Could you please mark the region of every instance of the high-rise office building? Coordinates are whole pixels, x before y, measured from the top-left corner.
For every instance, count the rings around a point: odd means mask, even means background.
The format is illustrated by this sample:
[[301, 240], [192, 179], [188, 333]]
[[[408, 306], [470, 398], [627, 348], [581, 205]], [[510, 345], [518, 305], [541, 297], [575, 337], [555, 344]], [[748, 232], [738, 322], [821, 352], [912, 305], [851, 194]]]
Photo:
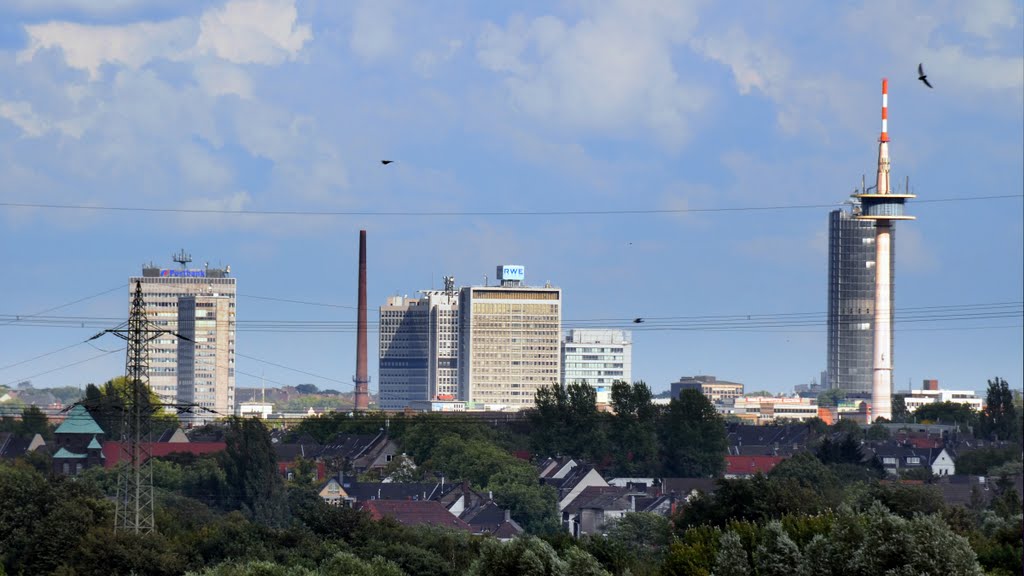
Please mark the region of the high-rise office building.
[[517, 410], [534, 406], [535, 393], [541, 386], [560, 385], [561, 373], [560, 337], [561, 331], [561, 290], [550, 286], [530, 287], [523, 285], [525, 271], [523, 266], [498, 266], [499, 286], [465, 287], [460, 290], [459, 311], [459, 399], [500, 409]]
[[588, 384], [596, 390], [598, 404], [609, 404], [611, 387], [616, 380], [631, 383], [631, 353], [632, 345], [630, 332], [617, 329], [570, 329], [561, 344], [562, 357], [561, 380], [563, 385], [581, 382]]
[[[164, 401], [170, 403], [193, 403], [215, 412], [194, 411], [181, 418], [191, 423], [206, 421], [234, 414], [235, 384], [236, 278], [229, 277], [230, 267], [190, 269], [186, 267], [192, 260], [183, 252], [175, 256], [180, 268], [160, 268], [150, 265], [143, 267], [142, 275], [130, 279], [130, 297], [137, 281], [141, 284], [148, 319], [161, 329], [168, 331], [149, 342], [149, 376], [151, 389]], [[185, 338], [177, 338], [172, 333], [179, 334]]]
[[401, 410], [418, 401], [431, 400], [455, 400], [458, 392], [458, 297], [454, 290], [454, 277], [445, 277], [446, 290], [422, 291], [422, 298], [390, 297], [380, 309], [379, 383], [380, 405], [383, 410]]
[[413, 401], [428, 399], [427, 373], [429, 348], [428, 341], [429, 308], [425, 299], [395, 296], [387, 298], [386, 304], [380, 307], [378, 384], [380, 408], [384, 410], [401, 410]]
[[[850, 210], [833, 210], [829, 216], [827, 351], [827, 379], [829, 388], [837, 388], [850, 395], [870, 396], [872, 390], [873, 370], [875, 275], [875, 222], [868, 220], [859, 220], [860, 204], [854, 203]], [[890, 278], [894, 278], [893, 259], [890, 258]], [[894, 237], [889, 249], [894, 251], [895, 243]]]

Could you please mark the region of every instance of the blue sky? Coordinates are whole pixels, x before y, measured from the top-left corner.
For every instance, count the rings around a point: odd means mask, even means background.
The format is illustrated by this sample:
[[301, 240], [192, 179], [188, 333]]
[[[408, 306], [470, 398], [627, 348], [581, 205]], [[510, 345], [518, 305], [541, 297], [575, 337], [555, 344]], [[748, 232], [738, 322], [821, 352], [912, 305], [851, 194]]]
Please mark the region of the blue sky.
[[[945, 312], [933, 321], [897, 325], [894, 379], [900, 388], [934, 377], [947, 388], [982, 389], [997, 374], [1019, 389], [1024, 379], [1024, 330], [1019, 306], [1024, 290], [1024, 39], [1021, 2], [753, 2], [653, 1], [477, 2], [232, 0], [227, 2], [112, 0], [8, 0], [0, 5], [0, 202], [182, 209], [327, 212], [455, 212], [668, 210], [840, 204], [876, 166], [881, 77], [890, 78], [890, 130], [894, 181], [908, 176], [920, 201], [907, 208], [920, 219], [897, 227], [896, 309], [1012, 302], [1002, 317], [957, 319]], [[355, 306], [358, 229], [369, 235], [369, 303], [376, 308], [389, 294], [415, 294], [453, 273], [459, 284], [479, 283], [502, 262], [526, 265], [527, 282], [563, 287], [565, 327], [606, 319], [816, 313], [821, 325], [740, 331], [634, 330], [634, 376], [661, 390], [681, 375], [712, 374], [758, 389], [787, 391], [818, 376], [825, 363], [827, 209], [555, 216], [286, 216], [67, 210], [0, 206], [1, 315], [31, 314], [117, 287], [149, 261], [169, 266], [171, 253], [185, 247], [199, 263], [229, 264], [239, 283], [239, 320], [355, 320], [354, 309], [274, 302], [256, 296]], [[102, 381], [123, 371], [124, 357], [81, 344], [27, 363], [22, 361], [83, 341], [96, 329], [35, 327], [0, 320], [0, 369], [0, 384], [31, 377], [37, 387]], [[240, 356], [238, 386], [303, 382], [343, 389], [354, 371], [354, 334], [239, 332], [238, 353], [324, 376], [318, 379]], [[47, 314], [121, 318], [127, 313], [127, 287]], [[934, 91], [916, 81], [917, 62], [924, 62]], [[371, 334], [371, 372], [375, 383], [376, 334]], [[105, 351], [121, 344], [109, 336], [95, 344]], [[1015, 198], [923, 202], [999, 195]]]

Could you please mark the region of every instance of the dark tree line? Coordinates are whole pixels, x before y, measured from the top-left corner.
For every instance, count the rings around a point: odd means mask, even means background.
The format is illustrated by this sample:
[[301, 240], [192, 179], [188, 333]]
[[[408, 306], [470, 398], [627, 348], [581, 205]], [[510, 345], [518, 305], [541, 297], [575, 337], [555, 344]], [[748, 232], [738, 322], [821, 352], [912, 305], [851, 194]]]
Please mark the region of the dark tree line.
[[615, 382], [611, 391], [611, 402], [614, 413], [600, 412], [596, 405], [596, 392], [586, 383], [574, 383], [565, 387], [553, 386], [540, 389], [536, 396], [536, 408], [528, 412], [531, 448], [539, 457], [567, 456], [590, 461], [614, 475], [686, 477], [713, 476], [724, 470], [724, 458], [727, 448], [724, 422], [708, 399], [698, 391], [686, 391], [663, 407], [653, 404], [651, 391], [643, 381], [632, 384]]

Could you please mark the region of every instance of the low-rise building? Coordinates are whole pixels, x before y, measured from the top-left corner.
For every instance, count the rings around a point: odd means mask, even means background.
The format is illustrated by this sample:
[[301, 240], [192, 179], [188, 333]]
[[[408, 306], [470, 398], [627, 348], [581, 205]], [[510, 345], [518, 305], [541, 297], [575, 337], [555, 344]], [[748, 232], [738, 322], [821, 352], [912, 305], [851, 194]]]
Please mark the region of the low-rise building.
[[733, 400], [731, 406], [726, 404], [718, 410], [724, 414], [733, 416], [745, 422], [756, 424], [767, 424], [785, 420], [803, 420], [818, 417], [818, 407], [815, 399], [795, 397], [796, 398], [756, 396], [754, 397], [741, 397]]
[[962, 390], [945, 390], [939, 388], [938, 380], [925, 380], [923, 389], [911, 391], [904, 399], [907, 410], [912, 413], [922, 406], [935, 403], [948, 402], [966, 404], [973, 410], [980, 412], [984, 406], [984, 401], [974, 391]]
[[730, 401], [742, 396], [744, 392], [744, 384], [719, 380], [715, 376], [705, 375], [689, 376], [680, 377], [679, 381], [670, 384], [672, 398], [678, 398], [682, 390], [697, 390], [703, 393], [708, 399], [717, 404]]

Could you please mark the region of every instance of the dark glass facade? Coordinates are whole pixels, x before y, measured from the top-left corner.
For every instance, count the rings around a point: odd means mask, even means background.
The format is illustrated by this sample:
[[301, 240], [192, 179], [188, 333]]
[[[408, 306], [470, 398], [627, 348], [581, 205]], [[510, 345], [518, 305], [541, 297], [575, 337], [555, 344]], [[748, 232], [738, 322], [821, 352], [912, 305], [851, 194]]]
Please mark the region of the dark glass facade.
[[[840, 389], [848, 394], [870, 395], [872, 391], [875, 263], [875, 222], [870, 220], [857, 220], [854, 216], [859, 207], [855, 206], [852, 211], [834, 210], [829, 215], [829, 249], [827, 343], [827, 369], [830, 387]], [[890, 278], [894, 281], [895, 232], [891, 233]]]

